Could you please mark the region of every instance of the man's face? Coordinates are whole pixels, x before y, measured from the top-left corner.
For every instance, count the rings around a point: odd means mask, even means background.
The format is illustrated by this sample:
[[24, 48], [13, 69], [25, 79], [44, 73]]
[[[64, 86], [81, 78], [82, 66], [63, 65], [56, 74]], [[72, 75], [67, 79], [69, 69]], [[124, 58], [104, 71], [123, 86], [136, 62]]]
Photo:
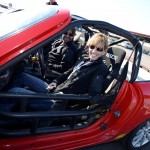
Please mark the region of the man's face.
[[72, 30], [68, 30], [67, 32], [62, 35], [62, 38], [65, 44], [66, 43], [73, 41], [74, 36], [74, 32], [73, 34]]

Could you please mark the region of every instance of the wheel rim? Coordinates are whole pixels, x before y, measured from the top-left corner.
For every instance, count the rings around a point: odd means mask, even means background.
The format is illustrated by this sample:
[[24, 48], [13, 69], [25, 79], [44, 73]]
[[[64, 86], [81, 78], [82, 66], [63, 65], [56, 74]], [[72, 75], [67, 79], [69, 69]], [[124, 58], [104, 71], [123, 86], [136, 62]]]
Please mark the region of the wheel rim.
[[136, 134], [133, 138], [132, 143], [133, 147], [140, 147], [148, 143], [149, 141], [150, 143], [150, 121], [146, 121], [148, 122], [144, 125], [146, 126], [144, 126], [140, 129], [138, 130]]

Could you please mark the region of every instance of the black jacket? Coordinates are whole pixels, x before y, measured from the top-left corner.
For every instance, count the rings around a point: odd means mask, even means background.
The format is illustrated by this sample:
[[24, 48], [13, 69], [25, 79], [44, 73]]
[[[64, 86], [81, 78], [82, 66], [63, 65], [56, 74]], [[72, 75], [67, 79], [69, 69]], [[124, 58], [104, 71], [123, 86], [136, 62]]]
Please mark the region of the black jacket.
[[[73, 73], [72, 74], [70, 78], [68, 80], [68, 77], [72, 71], [73, 70], [70, 70], [66, 72], [61, 76], [55, 80], [53, 81], [56, 82], [58, 86], [56, 88], [54, 92], [56, 93], [61, 91], [66, 94], [87, 94], [95, 95], [100, 94], [102, 90], [102, 86], [103, 80], [106, 76], [108, 73], [108, 69], [106, 65], [103, 62], [102, 58], [97, 59], [99, 60], [93, 62], [90, 64], [86, 66], [81, 67], [81, 68]], [[78, 62], [79, 63], [82, 61]]]
[[77, 57], [78, 53], [77, 54], [77, 49], [76, 45], [72, 42], [70, 42], [66, 44], [63, 43], [63, 41], [58, 41], [57, 43], [53, 44], [52, 48], [49, 53], [47, 59], [46, 57], [47, 67], [50, 69], [48, 70], [53, 70], [57, 72], [62, 73], [68, 70], [74, 66], [76, 61], [77, 61]]

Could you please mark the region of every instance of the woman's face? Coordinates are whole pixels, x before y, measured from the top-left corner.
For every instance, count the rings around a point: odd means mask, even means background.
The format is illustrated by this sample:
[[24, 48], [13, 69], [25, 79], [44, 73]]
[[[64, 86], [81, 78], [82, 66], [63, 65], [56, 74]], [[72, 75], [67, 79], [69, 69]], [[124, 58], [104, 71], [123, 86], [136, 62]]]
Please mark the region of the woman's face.
[[103, 46], [102, 47], [99, 43], [99, 45], [90, 45], [89, 48], [89, 55], [90, 61], [94, 61], [101, 57], [101, 56], [105, 54], [105, 52]]

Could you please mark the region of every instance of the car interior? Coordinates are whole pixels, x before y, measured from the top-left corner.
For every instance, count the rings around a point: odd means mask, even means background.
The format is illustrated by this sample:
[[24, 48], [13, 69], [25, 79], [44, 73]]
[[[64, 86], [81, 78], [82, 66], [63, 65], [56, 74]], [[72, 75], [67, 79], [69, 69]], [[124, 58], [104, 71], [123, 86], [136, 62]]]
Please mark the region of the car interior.
[[[0, 136], [9, 137], [23, 136], [47, 133], [54, 132], [59, 132], [84, 128], [88, 126], [107, 113], [110, 109], [113, 103], [121, 85], [119, 80], [123, 73], [121, 66], [125, 58], [126, 54], [125, 50], [120, 46], [118, 46], [115, 42], [120, 38], [116, 38], [114, 42], [110, 44], [107, 54], [103, 58], [104, 63], [109, 67], [109, 73], [105, 79], [103, 85], [103, 91], [100, 96], [91, 96], [87, 94], [83, 95], [65, 94], [45, 94], [40, 93], [34, 94], [12, 93], [8, 93], [7, 91], [12, 82], [16, 76], [18, 74], [23, 71], [38, 77], [48, 82], [61, 75], [56, 72], [49, 72], [45, 70], [44, 63], [44, 54], [45, 48], [49, 47], [49, 43], [46, 44], [39, 49], [32, 51], [22, 59], [9, 69], [5, 70], [0, 76], [0, 92], [0, 99], [5, 102], [6, 99], [12, 101], [10, 100], [16, 99], [17, 102], [15, 106], [12, 106], [12, 109], [6, 107], [5, 111], [0, 111]], [[84, 48], [88, 39], [96, 32], [101, 32], [106, 34], [110, 36], [108, 32], [99, 29], [93, 26], [88, 26], [87, 25], [80, 27], [76, 27], [76, 35], [74, 41], [77, 46], [79, 56], [78, 58], [79, 60], [83, 53], [85, 57], [87, 53]], [[65, 106], [63, 111], [43, 111], [33, 109], [28, 107], [28, 100], [33, 98], [38, 100], [43, 99], [60, 100], [65, 101]], [[124, 81], [126, 77], [124, 74]], [[11, 110], [12, 111], [6, 111]]]

